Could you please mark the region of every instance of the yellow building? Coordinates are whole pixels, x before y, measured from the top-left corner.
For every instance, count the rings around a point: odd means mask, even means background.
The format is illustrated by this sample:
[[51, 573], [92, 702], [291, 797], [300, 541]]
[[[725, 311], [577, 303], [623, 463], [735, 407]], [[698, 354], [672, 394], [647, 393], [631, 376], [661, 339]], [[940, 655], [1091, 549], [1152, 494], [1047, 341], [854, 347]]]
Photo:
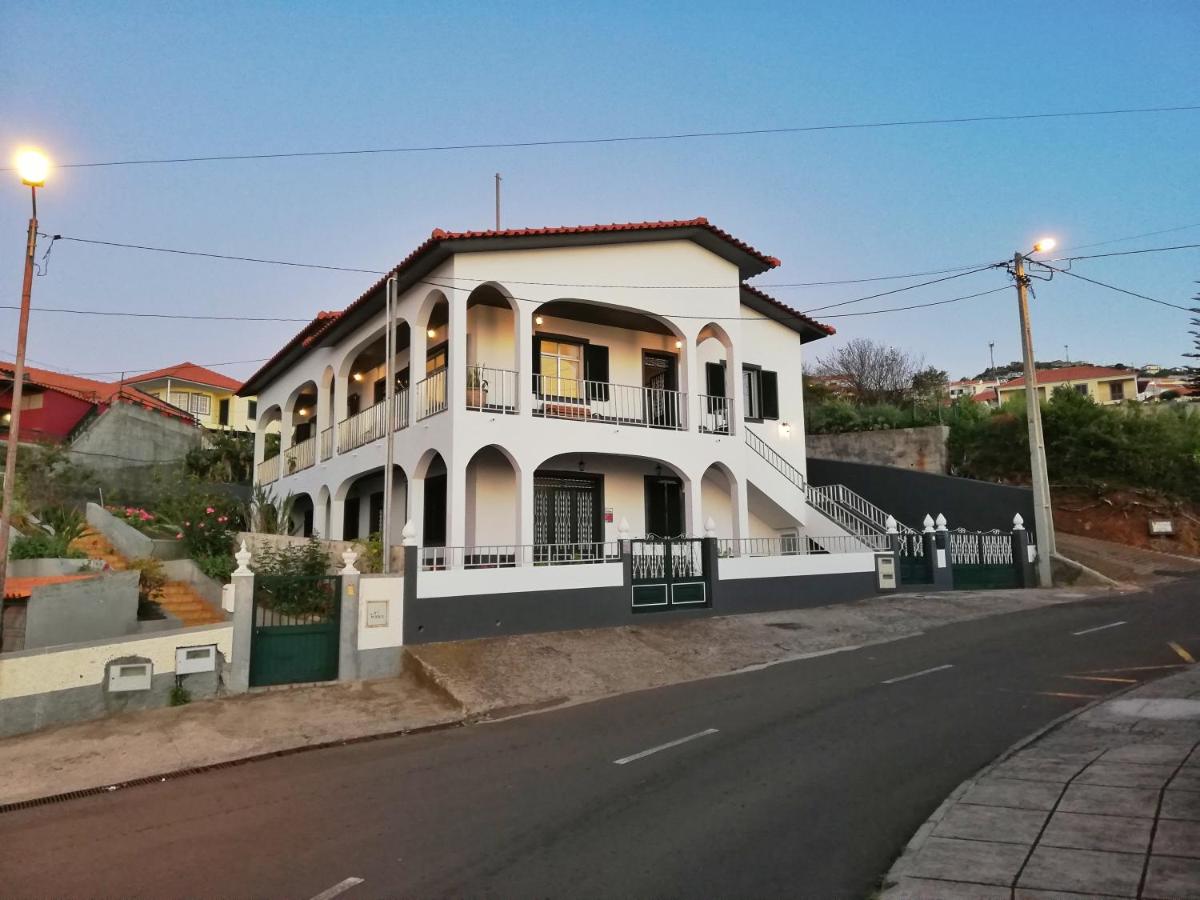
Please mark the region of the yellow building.
[[[1061, 368], [1036, 371], [1038, 389], [1041, 400], [1045, 401], [1050, 393], [1060, 387], [1065, 387], [1090, 397], [1098, 404], [1113, 404], [1137, 399], [1137, 371], [1132, 369], [1121, 369], [1091, 366], [1071, 366]], [[999, 398], [1001, 403], [1025, 396], [1025, 377], [1019, 377], [999, 385]]]
[[209, 429], [253, 430], [257, 413], [256, 398], [237, 397], [236, 393], [241, 386], [240, 382], [222, 374], [189, 362], [180, 364], [126, 379], [125, 383], [130, 384], [191, 414], [200, 425]]

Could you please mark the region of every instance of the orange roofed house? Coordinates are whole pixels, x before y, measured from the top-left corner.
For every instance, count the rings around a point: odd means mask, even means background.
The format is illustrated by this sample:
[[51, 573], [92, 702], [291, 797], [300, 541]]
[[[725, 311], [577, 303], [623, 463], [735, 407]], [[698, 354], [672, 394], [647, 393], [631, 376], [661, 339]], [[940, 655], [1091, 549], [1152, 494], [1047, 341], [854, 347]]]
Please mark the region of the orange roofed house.
[[142, 373], [130, 378], [126, 382], [155, 397], [191, 414], [199, 424], [206, 428], [238, 431], [253, 430], [257, 412], [257, 398], [236, 396], [242, 382], [205, 367], [188, 361], [152, 372]]
[[[1056, 388], [1065, 387], [1092, 398], [1097, 404], [1114, 404], [1137, 399], [1137, 371], [1133, 369], [1122, 369], [1086, 365], [1038, 370], [1036, 374], [1038, 391], [1041, 400], [1045, 400]], [[999, 399], [1002, 404], [1011, 399], [1024, 397], [1025, 387], [1025, 377], [1019, 377], [999, 385]]]

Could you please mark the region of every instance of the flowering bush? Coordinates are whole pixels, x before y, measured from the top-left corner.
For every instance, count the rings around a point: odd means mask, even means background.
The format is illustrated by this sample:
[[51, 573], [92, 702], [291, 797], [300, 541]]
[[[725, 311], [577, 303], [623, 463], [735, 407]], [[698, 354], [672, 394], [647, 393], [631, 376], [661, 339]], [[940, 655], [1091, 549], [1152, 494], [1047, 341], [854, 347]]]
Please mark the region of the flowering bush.
[[140, 507], [127, 506], [123, 507], [117, 506], [109, 506], [105, 508], [115, 517], [138, 530], [146, 533], [160, 530], [160, 523], [155, 515]]
[[175, 535], [176, 539], [183, 541], [190, 558], [221, 556], [229, 553], [234, 539], [234, 531], [230, 523], [230, 517], [212, 506], [207, 506], [192, 516], [184, 519]]

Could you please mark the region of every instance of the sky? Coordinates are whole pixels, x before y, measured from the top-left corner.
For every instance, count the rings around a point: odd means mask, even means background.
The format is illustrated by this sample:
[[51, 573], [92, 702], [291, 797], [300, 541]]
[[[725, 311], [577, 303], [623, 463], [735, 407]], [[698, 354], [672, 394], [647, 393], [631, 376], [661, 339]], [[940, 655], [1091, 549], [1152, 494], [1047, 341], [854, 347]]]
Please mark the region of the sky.
[[[59, 162], [509, 141], [1200, 104], [1194, 68], [1200, 6], [1193, 2], [709, 3], [692, 3], [42, 3], [9, 5], [0, 34], [0, 157], [33, 143]], [[1179, 230], [1081, 253], [1200, 243], [1200, 111], [1159, 114], [834, 131], [641, 143], [56, 170], [39, 197], [40, 228], [49, 234], [373, 269], [393, 266], [434, 230], [491, 227], [494, 172], [503, 173], [505, 227], [702, 217], [784, 262], [754, 282], [801, 311], [928, 279], [808, 288], [770, 288], [769, 284], [859, 278], [999, 261], [1051, 234], [1064, 249], [1166, 229]], [[34, 285], [30, 363], [104, 378], [191, 360], [244, 379], [298, 330], [299, 324], [102, 318], [35, 311], [37, 307], [301, 318], [349, 304], [376, 277], [156, 254], [59, 241]], [[1037, 357], [1112, 363], [1179, 365], [1190, 346], [1188, 315], [1058, 275], [1037, 285], [1032, 311]], [[902, 346], [956, 378], [984, 369], [992, 340], [998, 364], [1020, 358], [1015, 291], [946, 305], [882, 315], [826, 319], [839, 333], [808, 348], [819, 357], [856, 336]], [[1076, 262], [1074, 271], [1176, 304], [1191, 305], [1200, 277], [1200, 249]], [[17, 305], [29, 198], [12, 172], [0, 172], [0, 274], [11, 285], [3, 305]], [[833, 311], [847, 312], [941, 300], [1005, 285], [1007, 276], [997, 269]], [[17, 312], [0, 309], [0, 357], [15, 349]]]

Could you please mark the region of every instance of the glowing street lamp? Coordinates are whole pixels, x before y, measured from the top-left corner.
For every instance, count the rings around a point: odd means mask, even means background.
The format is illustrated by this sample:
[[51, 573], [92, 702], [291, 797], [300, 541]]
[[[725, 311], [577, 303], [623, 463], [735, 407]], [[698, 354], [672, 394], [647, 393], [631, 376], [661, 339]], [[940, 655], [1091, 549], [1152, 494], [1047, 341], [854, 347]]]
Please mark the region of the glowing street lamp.
[[48, 158], [36, 149], [27, 148], [19, 151], [13, 161], [22, 183], [30, 188], [32, 213], [29, 221], [16, 349], [11, 393], [11, 408], [5, 418], [8, 429], [8, 434], [3, 483], [3, 497], [0, 503], [0, 597], [4, 597], [7, 574], [7, 562], [19, 437], [26, 350], [32, 283], [37, 236], [37, 188], [44, 186], [50, 167]]

